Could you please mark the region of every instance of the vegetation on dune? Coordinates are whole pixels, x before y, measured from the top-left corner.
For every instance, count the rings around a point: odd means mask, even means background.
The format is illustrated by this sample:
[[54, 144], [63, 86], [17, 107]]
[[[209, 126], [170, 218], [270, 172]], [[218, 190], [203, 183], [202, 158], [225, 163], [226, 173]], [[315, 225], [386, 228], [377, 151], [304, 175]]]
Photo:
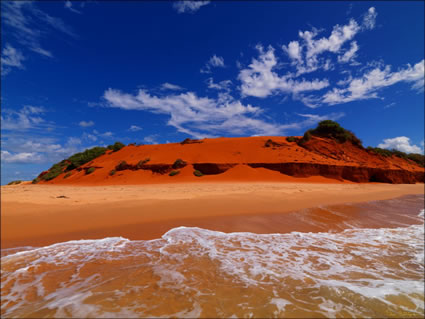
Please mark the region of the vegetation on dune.
[[119, 171], [127, 169], [128, 165], [126, 161], [121, 161], [116, 165], [115, 170], [118, 171]]
[[150, 161], [150, 158], [145, 158], [145, 159], [138, 162], [137, 167], [138, 168], [140, 169], [143, 165]]
[[269, 139], [265, 142], [264, 147], [272, 147], [272, 148], [276, 147], [280, 147], [286, 144], [282, 144], [272, 140], [273, 139]]
[[202, 141], [194, 139], [186, 138], [186, 139], [179, 143], [182, 145], [187, 144], [202, 143]]
[[178, 159], [173, 163], [172, 168], [175, 169], [182, 168], [186, 166], [187, 165], [187, 161], [186, 163], [185, 161], [181, 159]]
[[202, 177], [204, 175], [201, 171], [197, 170], [196, 170], [192, 173], [197, 177]]
[[328, 138], [332, 138], [336, 140], [340, 143], [345, 143], [343, 142], [350, 141], [354, 145], [358, 147], [363, 148], [361, 140], [354, 135], [354, 133], [341, 127], [338, 123], [330, 120], [325, 120], [320, 122], [315, 129], [311, 129], [306, 131], [303, 137], [300, 141], [300, 145], [310, 140], [312, 136], [315, 136]]
[[411, 153], [412, 154], [407, 154], [408, 158], [413, 161], [417, 163], [419, 165], [423, 167], [425, 167], [425, 156], [423, 154]]
[[15, 180], [10, 182], [6, 185], [16, 185], [22, 183], [22, 181], [20, 180]]
[[312, 136], [311, 131], [313, 130], [309, 130], [305, 132], [303, 138], [299, 141], [301, 145], [302, 144], [309, 141], [309, 139], [310, 141]]
[[421, 154], [412, 153], [408, 154], [398, 150], [394, 149], [389, 150], [376, 147], [368, 147], [367, 150], [369, 152], [380, 155], [384, 157], [389, 157], [394, 156], [407, 160], [411, 160], [413, 161], [420, 166], [424, 167], [425, 161], [425, 156]]
[[126, 146], [122, 143], [120, 142], [116, 142], [112, 145], [108, 145], [107, 148], [108, 150], [112, 150], [114, 152], [118, 151], [124, 147]]
[[78, 153], [75, 154], [68, 158], [65, 162], [67, 161], [71, 163], [66, 167], [66, 171], [67, 171], [80, 167], [80, 166], [85, 164], [102, 155], [106, 153], [106, 148], [102, 147], [93, 147], [93, 148], [85, 150], [84, 152]]
[[55, 164], [45, 173], [44, 172], [39, 175], [39, 178], [42, 180], [48, 181], [53, 179], [57, 177], [59, 175], [64, 172], [64, 171], [70, 164], [65, 160]]
[[103, 147], [94, 147], [90, 149], [87, 149], [83, 152], [77, 153], [62, 161], [53, 165], [49, 170], [40, 174], [37, 179], [34, 179], [33, 182], [35, 184], [41, 180], [48, 181], [53, 179], [60, 175], [61, 173], [70, 171], [83, 165], [104, 154], [107, 149]]
[[95, 167], [91, 167], [86, 170], [86, 175], [90, 174], [94, 172], [96, 168]]
[[179, 174], [181, 172], [178, 170], [174, 170], [170, 172], [169, 175], [170, 176], [174, 176]]
[[[105, 154], [107, 150], [118, 151], [126, 145], [120, 142], [116, 142], [108, 147], [94, 147], [73, 155], [51, 166], [49, 170], [43, 172], [36, 178], [31, 183], [36, 184], [41, 181], [50, 181], [65, 172], [64, 179], [72, 175], [71, 170], [78, 168], [85, 164], [89, 163], [98, 157]], [[317, 128], [307, 130], [302, 138], [292, 136], [286, 137], [286, 142], [295, 142], [299, 145], [305, 147], [304, 144], [311, 140], [314, 136], [334, 139], [339, 143], [343, 143], [348, 141], [359, 148], [364, 149], [361, 140], [355, 136], [352, 132], [343, 128], [336, 122], [329, 120], [318, 122]], [[418, 154], [412, 153], [408, 154], [394, 149], [390, 150], [376, 147], [368, 147], [366, 151], [372, 154], [388, 157], [396, 156], [407, 161], [413, 162], [422, 167], [425, 167], [425, 158], [423, 154]], [[150, 157], [139, 161], [137, 165], [130, 165], [124, 160], [119, 162], [109, 173], [111, 177], [118, 171], [129, 169], [142, 169], [145, 164], [150, 161]], [[172, 165], [172, 170], [168, 176], [174, 176], [180, 173], [179, 169], [186, 166], [187, 162], [179, 158]], [[263, 146], [272, 148], [282, 146], [288, 144], [282, 143], [278, 143], [269, 138]], [[188, 138], [181, 142], [181, 144], [203, 143], [203, 140], [195, 140]], [[196, 170], [192, 173], [199, 178], [204, 175], [201, 171]], [[86, 174], [91, 174], [96, 169], [93, 167], [86, 169]], [[7, 185], [15, 185], [21, 183], [21, 181], [12, 181]], [[169, 167], [165, 170], [160, 174], [168, 172]]]

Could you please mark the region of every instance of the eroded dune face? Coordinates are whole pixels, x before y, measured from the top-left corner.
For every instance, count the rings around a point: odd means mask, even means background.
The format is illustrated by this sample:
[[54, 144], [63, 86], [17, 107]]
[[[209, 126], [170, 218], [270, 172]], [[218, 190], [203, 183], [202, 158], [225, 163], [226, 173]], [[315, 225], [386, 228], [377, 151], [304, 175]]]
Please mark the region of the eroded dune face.
[[[332, 139], [315, 137], [301, 146], [294, 142], [290, 142], [284, 137], [250, 137], [246, 138], [225, 138], [205, 139], [188, 143], [175, 143], [156, 145], [127, 146], [116, 152], [111, 151], [78, 168], [63, 174], [47, 182], [41, 183], [99, 185], [161, 183], [215, 181], [290, 181], [300, 178], [309, 178], [313, 181], [319, 176], [330, 182], [344, 181], [363, 182], [408, 183], [424, 182], [424, 168], [419, 166], [415, 162], [394, 156], [386, 157], [369, 152], [348, 142], [341, 144]], [[184, 161], [180, 166], [175, 164], [177, 159]], [[195, 176], [194, 171], [202, 172], [202, 176]]]

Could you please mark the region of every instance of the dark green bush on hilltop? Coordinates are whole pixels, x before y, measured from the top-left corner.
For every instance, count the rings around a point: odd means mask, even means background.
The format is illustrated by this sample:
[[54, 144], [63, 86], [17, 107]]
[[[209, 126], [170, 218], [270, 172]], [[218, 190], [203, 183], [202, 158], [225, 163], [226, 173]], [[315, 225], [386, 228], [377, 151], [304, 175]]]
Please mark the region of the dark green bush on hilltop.
[[67, 159], [63, 160], [60, 162], [55, 164], [45, 173], [40, 174], [37, 179], [33, 180], [34, 185], [37, 181], [42, 180], [48, 181], [53, 179], [60, 175], [61, 173], [66, 172], [79, 167], [84, 164], [85, 164], [102, 155], [106, 153], [106, 148], [102, 147], [94, 147], [90, 149], [87, 149], [83, 152], [77, 153], [71, 156]]
[[340, 143], [345, 143], [343, 142], [350, 141], [354, 145], [359, 146], [357, 147], [363, 148], [361, 140], [356, 137], [351, 131], [347, 130], [342, 127], [336, 122], [329, 120], [326, 120], [319, 122], [318, 126], [314, 129], [308, 130], [304, 135], [300, 142], [302, 143], [306, 142], [311, 139], [311, 136], [315, 136], [328, 138], [332, 138], [336, 140]]
[[107, 148], [108, 150], [112, 150], [114, 152], [118, 151], [124, 147], [126, 146], [122, 143], [120, 142], [116, 142], [112, 145], [108, 145]]
[[47, 181], [51, 180], [55, 178], [63, 172], [69, 165], [69, 163], [65, 160], [55, 164], [49, 169], [47, 173], [40, 176], [39, 175], [40, 179]]
[[68, 171], [76, 168], [91, 161], [96, 158], [106, 153], [106, 148], [102, 147], [93, 147], [93, 148], [85, 150], [84, 152], [74, 154], [66, 160], [64, 160], [70, 162], [66, 169]]

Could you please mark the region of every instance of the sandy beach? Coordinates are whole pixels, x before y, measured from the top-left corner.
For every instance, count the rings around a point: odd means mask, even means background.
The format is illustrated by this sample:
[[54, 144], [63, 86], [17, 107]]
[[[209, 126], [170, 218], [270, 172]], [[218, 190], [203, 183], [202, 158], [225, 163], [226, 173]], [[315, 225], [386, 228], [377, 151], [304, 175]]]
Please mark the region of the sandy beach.
[[[28, 185], [2, 186], [1, 213], [1, 248], [24, 246], [41, 246], [69, 240], [90, 239], [119, 236], [134, 240], [158, 238], [171, 228], [182, 226], [193, 226], [226, 232], [245, 231], [260, 233], [272, 233], [284, 230], [284, 213], [322, 205], [330, 205], [388, 199], [408, 194], [424, 194], [424, 184], [399, 185], [371, 183], [367, 184], [337, 183], [259, 183], [206, 183], [109, 186], [94, 186], [90, 187], [78, 186]], [[282, 222], [276, 224], [276, 217]]]

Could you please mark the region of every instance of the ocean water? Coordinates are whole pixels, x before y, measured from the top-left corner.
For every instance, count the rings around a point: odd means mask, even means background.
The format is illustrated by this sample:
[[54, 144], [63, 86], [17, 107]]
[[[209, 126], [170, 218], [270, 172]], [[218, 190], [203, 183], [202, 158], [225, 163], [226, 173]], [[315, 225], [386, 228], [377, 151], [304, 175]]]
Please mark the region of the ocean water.
[[266, 317], [314, 318], [327, 317], [403, 317], [424, 317], [424, 195], [410, 195], [397, 199], [331, 207], [321, 207], [292, 214], [289, 218], [297, 218], [307, 225], [317, 226], [318, 232], [293, 231], [279, 234], [225, 233], [193, 227], [181, 227], [172, 229], [158, 239], [147, 241], [133, 241], [120, 237], [64, 242], [45, 247], [23, 247], [1, 251], [1, 317], [100, 317], [241, 317], [245, 318]]

